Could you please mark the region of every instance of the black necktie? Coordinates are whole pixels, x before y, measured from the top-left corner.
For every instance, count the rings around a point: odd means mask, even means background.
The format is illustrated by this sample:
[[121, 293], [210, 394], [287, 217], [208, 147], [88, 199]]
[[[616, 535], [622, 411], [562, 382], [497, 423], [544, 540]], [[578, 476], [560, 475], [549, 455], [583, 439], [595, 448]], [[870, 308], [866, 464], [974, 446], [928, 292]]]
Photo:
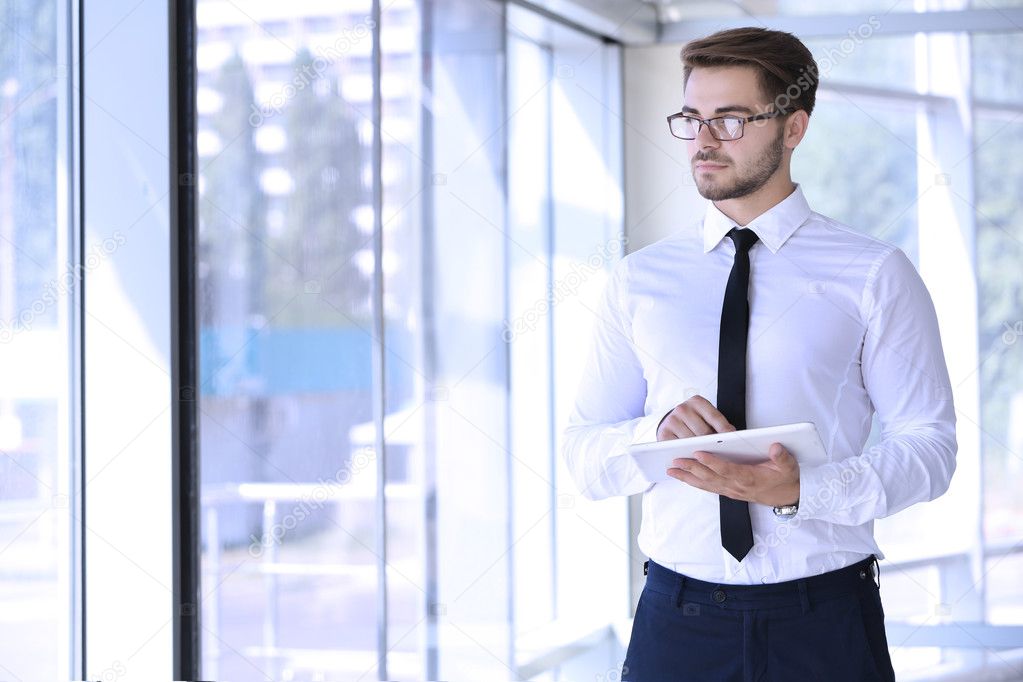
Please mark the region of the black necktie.
[[[733, 264], [726, 286], [721, 318], [719, 350], [717, 408], [738, 431], [746, 428], [746, 365], [749, 312], [748, 290], [750, 269], [749, 250], [759, 237], [752, 230], [735, 227], [728, 234], [735, 244], [736, 250]], [[721, 541], [724, 548], [738, 561], [742, 561], [754, 544], [748, 503], [719, 494]]]

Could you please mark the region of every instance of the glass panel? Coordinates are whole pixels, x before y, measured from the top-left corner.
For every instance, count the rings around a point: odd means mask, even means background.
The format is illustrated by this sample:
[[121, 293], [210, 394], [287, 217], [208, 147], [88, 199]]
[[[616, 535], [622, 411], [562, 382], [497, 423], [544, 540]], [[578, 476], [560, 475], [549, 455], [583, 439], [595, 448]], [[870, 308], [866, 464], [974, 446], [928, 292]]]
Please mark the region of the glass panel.
[[1019, 580], [1023, 572], [1023, 555], [1018, 554], [989, 558], [986, 563], [987, 601], [988, 621], [993, 624], [1019, 626], [1023, 621], [1023, 581]]
[[516, 547], [511, 527], [508, 357], [503, 324], [508, 296], [507, 257], [514, 245], [507, 238], [505, 163], [506, 125], [503, 3], [486, 0], [451, 0], [433, 4], [431, 64], [424, 71], [430, 84], [423, 101], [431, 125], [425, 132], [431, 151], [425, 162], [433, 174], [423, 243], [424, 285], [423, 328], [429, 366], [427, 438], [436, 485], [425, 493], [435, 498], [436, 514], [425, 521], [435, 524], [433, 542], [437, 600], [430, 618], [435, 634], [425, 631], [427, 645], [437, 643], [437, 671], [425, 679], [507, 679], [512, 665], [511, 567]]
[[368, 3], [246, 3], [244, 11], [236, 4], [202, 0], [198, 4], [198, 88], [200, 175], [201, 457], [202, 471], [204, 678], [251, 679], [254, 669], [271, 679], [353, 679], [376, 676], [377, 525], [371, 361], [373, 344], [371, 143], [372, 137], [371, 67], [372, 27]]
[[412, 0], [390, 0], [382, 3], [382, 88], [383, 296], [385, 387], [384, 439], [386, 444], [387, 602], [387, 679], [437, 679], [428, 673], [428, 645], [435, 631], [426, 622], [430, 579], [429, 572], [436, 549], [426, 534], [428, 519], [435, 515], [431, 493], [434, 455], [427, 449], [426, 421], [432, 413], [425, 361], [423, 309], [430, 295], [425, 286], [422, 255], [428, 239], [423, 236], [424, 184], [431, 178], [423, 142], [422, 90], [418, 85], [423, 71], [420, 5]]
[[549, 82], [553, 71], [552, 50], [508, 31], [509, 109], [518, 113], [509, 122], [509, 183], [509, 228], [514, 247], [509, 253], [509, 321], [506, 334], [510, 347], [512, 444], [515, 536], [521, 538], [515, 547], [515, 580], [522, 588], [515, 591], [516, 636], [524, 635], [553, 620], [556, 609], [554, 582], [554, 491], [552, 470], [551, 339], [551, 264], [550, 177], [551, 103]]
[[[62, 89], [67, 87], [66, 74], [56, 67], [67, 47], [58, 45], [58, 13], [56, 0], [5, 2], [0, 23], [0, 378], [0, 599], [4, 614], [0, 622], [0, 677], [29, 681], [69, 678], [73, 609], [69, 599], [72, 562], [71, 476], [68, 313], [82, 272], [69, 258], [66, 202], [58, 193], [67, 172], [66, 158], [58, 155], [59, 145], [65, 145], [69, 110]], [[94, 254], [95, 266], [109, 253]]]
[[[935, 606], [939, 599], [933, 595], [941, 593], [938, 569], [932, 566], [908, 569], [888, 569], [882, 564], [881, 590], [886, 623], [906, 623], [914, 625], [934, 624], [935, 620]], [[888, 642], [891, 658], [898, 678], [931, 670], [941, 662], [942, 652], [941, 648], [911, 646], [905, 637], [891, 637]]]
[[847, 224], [857, 230], [898, 245], [916, 262], [917, 218], [916, 204], [918, 195], [915, 109], [889, 105], [852, 101], [840, 95], [819, 97], [805, 138], [792, 158], [793, 177], [798, 180], [814, 210]]
[[1023, 103], [1023, 38], [1020, 32], [1010, 33], [987, 33], [974, 35], [971, 40], [973, 61], [975, 66], [973, 72], [973, 83], [974, 95], [977, 99], [990, 101]]
[[1004, 116], [978, 114], [974, 133], [977, 147], [975, 156], [977, 227], [977, 257], [979, 332], [981, 426], [985, 495], [985, 532], [987, 543], [1023, 540], [1023, 517], [1020, 513], [1018, 483], [1023, 475], [1023, 364], [1023, 288], [1018, 269], [1023, 260], [1023, 202], [1018, 189], [1023, 185], [1023, 122]]
[[822, 84], [837, 83], [848, 83], [874, 87], [913, 90], [915, 83], [915, 46], [913, 36], [882, 37], [876, 34], [881, 28], [881, 23], [876, 20], [850, 26], [849, 34], [843, 37], [807, 39], [803, 41], [811, 51], [818, 66]]
[[825, 14], [825, 15], [874, 13], [881, 15], [890, 12], [914, 12], [914, 0], [851, 0], [839, 6], [830, 3], [814, 2], [814, 0], [745, 0], [741, 3], [697, 2], [682, 2], [676, 1], [663, 3], [665, 16], [670, 22], [688, 19], [735, 17], [748, 17], [750, 25], [756, 25], [758, 17]]
[[[627, 497], [592, 502], [581, 496], [560, 454], [562, 436], [580, 384], [586, 347], [592, 342], [593, 316], [612, 265], [624, 254], [621, 127], [620, 48], [562, 29], [554, 34], [554, 79], [551, 84], [551, 152], [553, 236], [552, 280], [555, 284], [556, 304], [552, 306], [555, 434], [554, 450], [557, 489], [556, 526], [557, 618], [562, 622], [610, 623], [630, 612], [627, 595], [629, 547]], [[607, 672], [603, 666], [591, 674]]]
[[881, 14], [892, 12], [914, 12], [914, 0], [853, 0], [849, 2], [843, 2], [840, 8], [830, 4], [815, 2], [811, 0], [754, 0], [746, 5], [747, 9], [755, 14], [804, 15], [812, 14], [859, 13], [875, 12]]
[[[623, 255], [619, 49], [513, 6], [508, 9], [509, 109], [515, 113], [509, 122], [509, 319], [506, 323], [511, 364], [514, 584], [517, 663], [532, 672], [557, 643], [569, 643], [628, 614], [627, 592], [608, 588], [627, 584], [628, 558], [627, 500], [592, 502], [580, 497], [559, 456], [561, 433], [574, 399], [582, 369], [578, 349], [589, 343], [594, 307], [612, 263]], [[608, 662], [618, 653], [609, 639], [580, 650], [581, 657], [530, 679], [577, 679], [608, 674]]]

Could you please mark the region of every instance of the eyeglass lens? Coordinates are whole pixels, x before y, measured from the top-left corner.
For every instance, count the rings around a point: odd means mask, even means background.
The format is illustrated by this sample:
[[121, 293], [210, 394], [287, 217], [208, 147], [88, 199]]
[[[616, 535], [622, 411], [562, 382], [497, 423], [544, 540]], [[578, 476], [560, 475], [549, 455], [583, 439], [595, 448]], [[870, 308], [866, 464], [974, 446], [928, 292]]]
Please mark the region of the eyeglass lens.
[[[743, 128], [743, 121], [735, 117], [718, 117], [707, 122], [713, 136], [718, 139], [732, 139], [741, 135]], [[697, 119], [686, 117], [672, 118], [672, 132], [675, 136], [687, 139], [695, 139], [701, 122]]]

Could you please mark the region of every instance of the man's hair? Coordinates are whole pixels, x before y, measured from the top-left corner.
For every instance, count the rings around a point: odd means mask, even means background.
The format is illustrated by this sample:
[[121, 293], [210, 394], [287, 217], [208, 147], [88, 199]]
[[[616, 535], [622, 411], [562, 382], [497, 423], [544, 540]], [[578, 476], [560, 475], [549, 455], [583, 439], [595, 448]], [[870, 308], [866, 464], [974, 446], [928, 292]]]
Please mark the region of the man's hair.
[[814, 107], [819, 74], [817, 65], [809, 49], [791, 33], [755, 27], [742, 27], [718, 32], [706, 37], [689, 42], [683, 47], [680, 55], [683, 65], [683, 91], [694, 67], [749, 66], [756, 70], [762, 91], [779, 109], [788, 113], [802, 108], [810, 115]]

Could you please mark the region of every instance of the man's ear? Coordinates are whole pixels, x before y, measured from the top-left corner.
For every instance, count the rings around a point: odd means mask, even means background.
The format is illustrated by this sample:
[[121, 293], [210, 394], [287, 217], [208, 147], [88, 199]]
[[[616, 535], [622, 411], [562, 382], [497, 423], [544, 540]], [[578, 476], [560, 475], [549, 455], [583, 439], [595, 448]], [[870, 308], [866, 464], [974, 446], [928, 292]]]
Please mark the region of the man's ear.
[[805, 110], [800, 109], [791, 113], [785, 120], [784, 143], [787, 148], [794, 149], [801, 141], [806, 133], [809, 120], [809, 116]]

